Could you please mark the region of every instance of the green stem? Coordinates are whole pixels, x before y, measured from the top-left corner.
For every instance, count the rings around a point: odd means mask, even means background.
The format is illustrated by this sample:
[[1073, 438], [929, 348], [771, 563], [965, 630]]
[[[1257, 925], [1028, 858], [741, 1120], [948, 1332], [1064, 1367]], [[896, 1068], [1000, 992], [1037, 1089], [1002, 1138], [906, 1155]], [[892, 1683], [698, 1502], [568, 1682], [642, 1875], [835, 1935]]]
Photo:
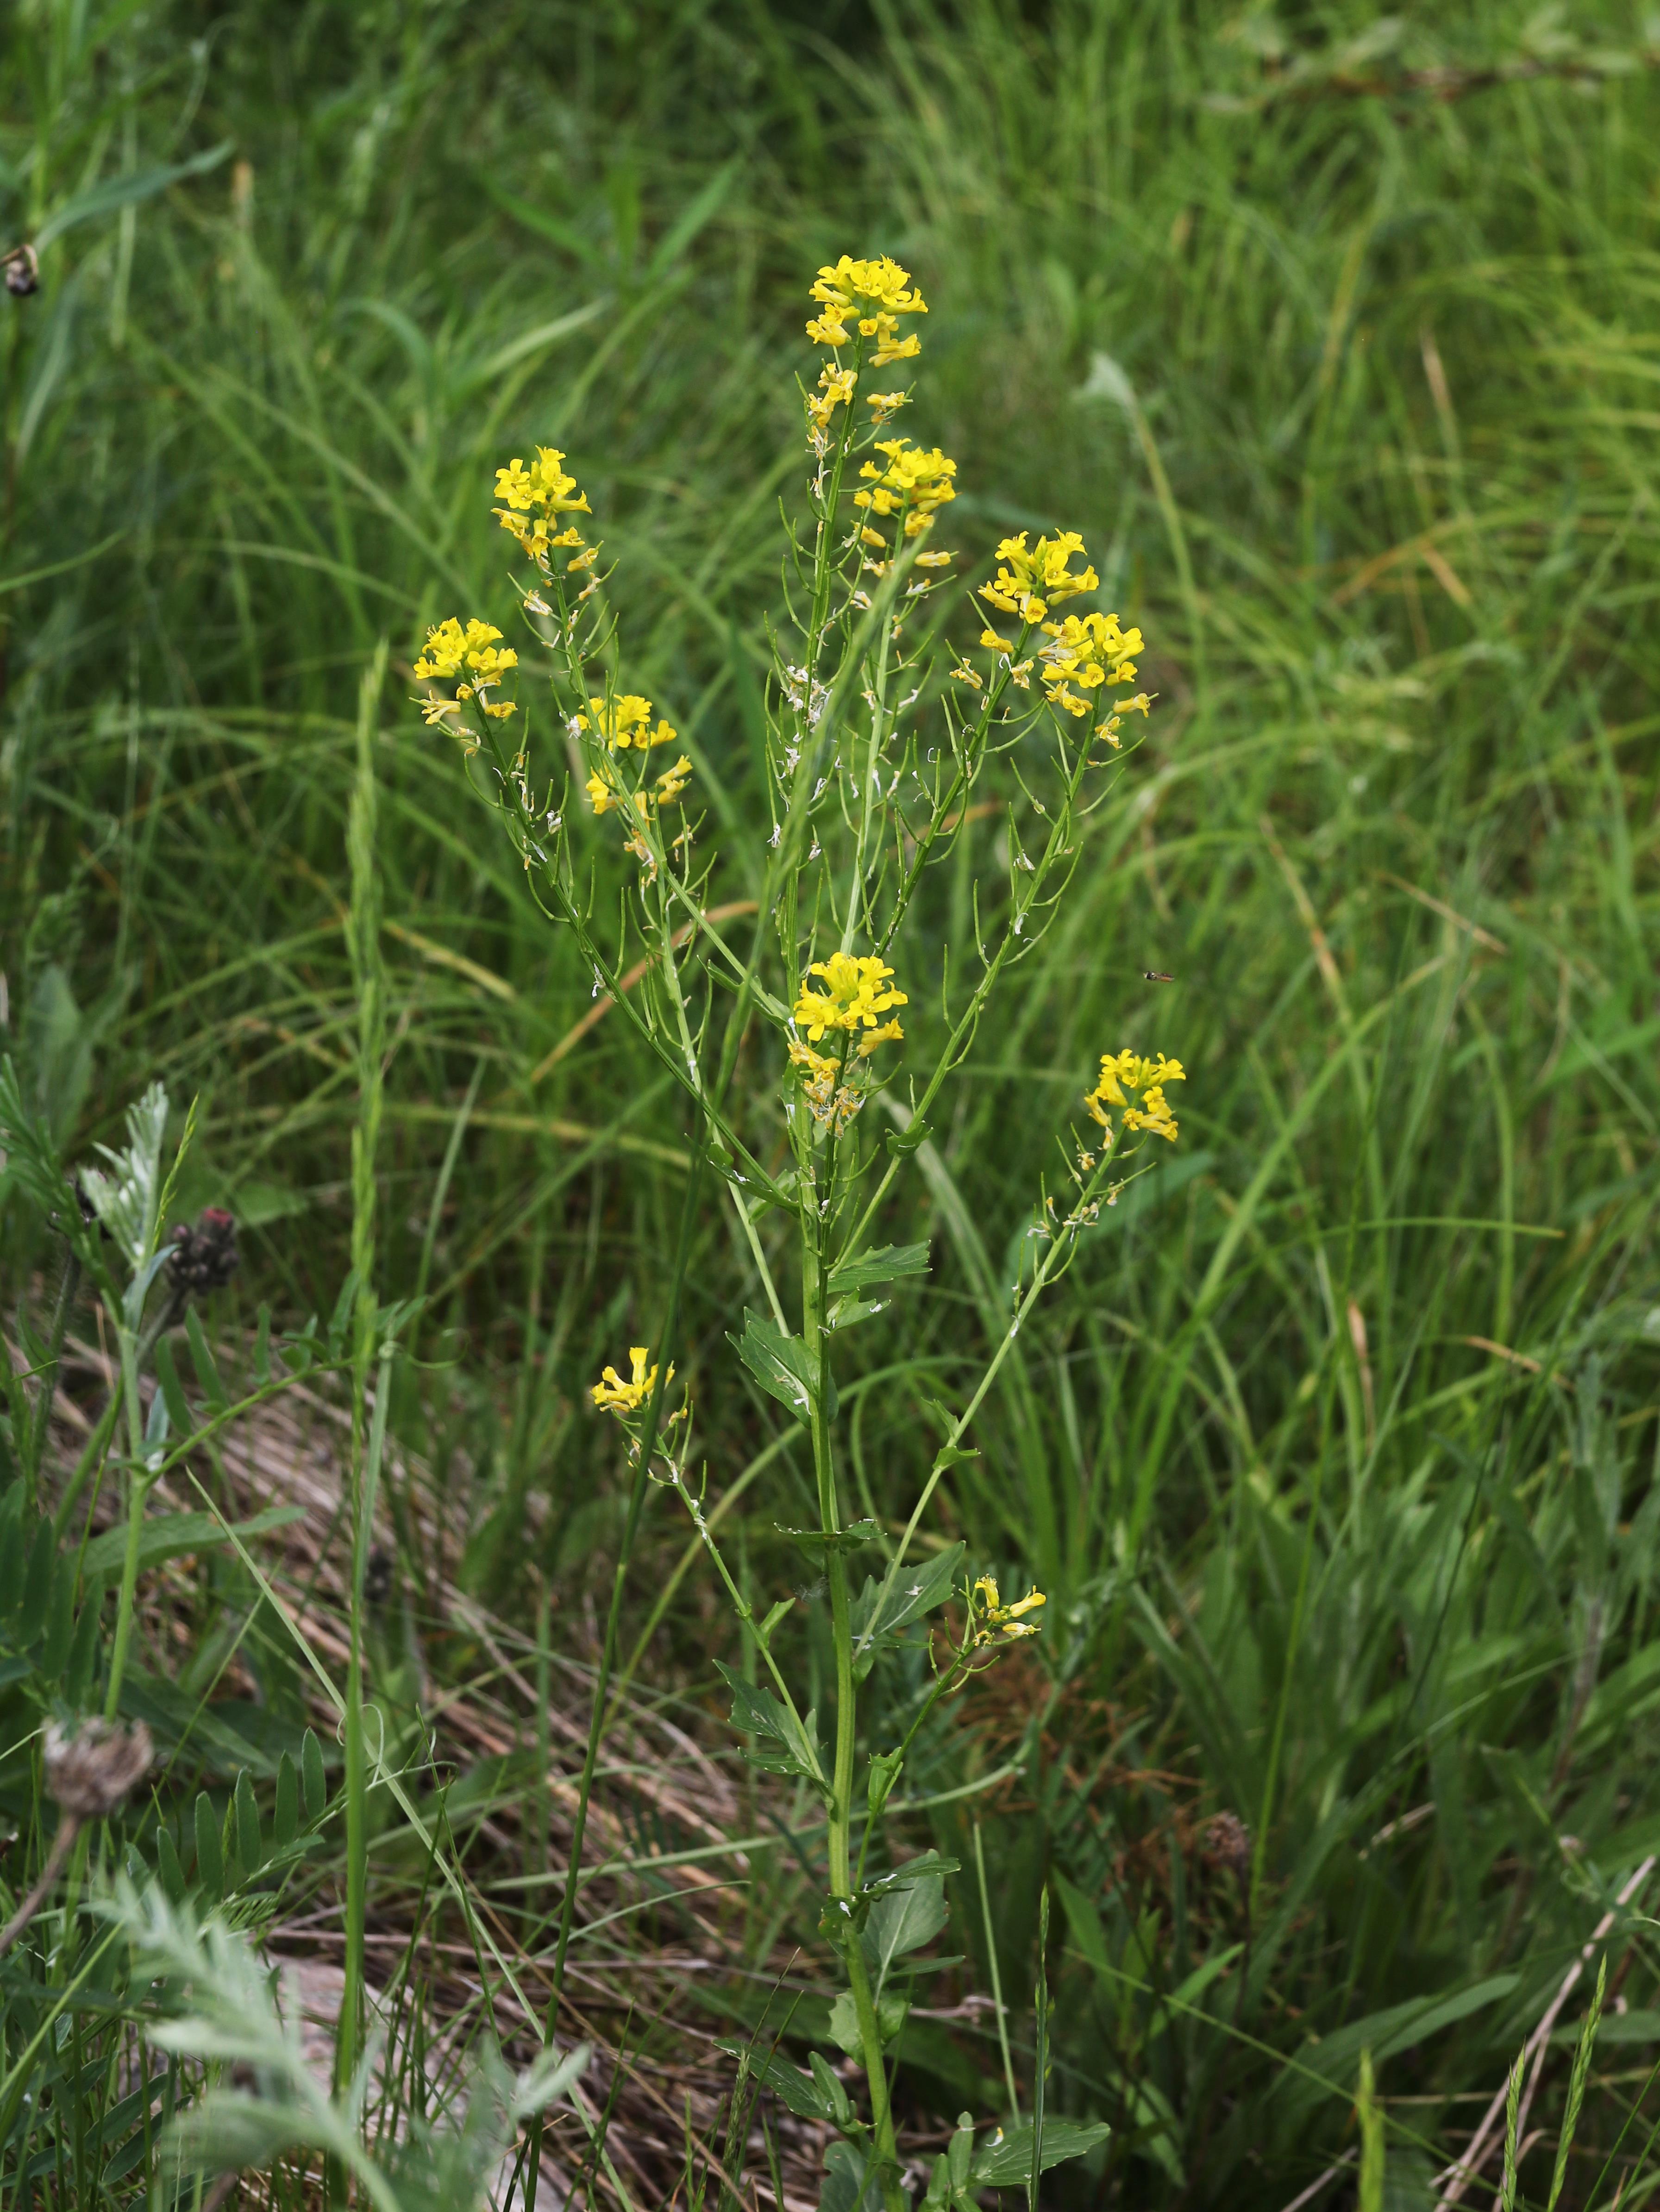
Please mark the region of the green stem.
[[[827, 1847], [831, 1896], [851, 1903], [854, 1897], [851, 1850], [854, 1777], [857, 1743], [857, 1701], [846, 1558], [832, 1540], [825, 1545], [836, 1681], [836, 1745], [827, 1826]], [[818, 1380], [813, 1400], [812, 1435], [821, 1529], [828, 1540], [839, 1535], [842, 1522], [828, 1414], [829, 1344], [822, 1326], [824, 1282], [821, 1221], [815, 1207], [803, 1222], [803, 1342]], [[879, 2025], [858, 1930], [849, 1926], [841, 1944], [859, 2029], [861, 2054], [871, 2098], [873, 2129], [886, 2212], [903, 2212], [897, 2153]], [[804, 1132], [800, 1142], [811, 1146], [811, 1138]]]
[[1006, 2011], [1000, 1985], [1000, 1971], [988, 1891], [981, 1825], [976, 1819], [974, 1827], [975, 1852], [984, 1931], [1000, 2051], [1009, 2103], [1011, 2127], [1018, 2125], [1019, 2113], [1018, 2090], [1013, 2072]]
[[151, 1477], [144, 1461], [143, 1416], [138, 1386], [137, 1346], [131, 1329], [119, 1318], [116, 1322], [120, 1358], [122, 1395], [129, 1436], [129, 1462], [126, 1540], [104, 1715], [106, 1721], [112, 1723], [118, 1715], [135, 1607], [141, 1532]]

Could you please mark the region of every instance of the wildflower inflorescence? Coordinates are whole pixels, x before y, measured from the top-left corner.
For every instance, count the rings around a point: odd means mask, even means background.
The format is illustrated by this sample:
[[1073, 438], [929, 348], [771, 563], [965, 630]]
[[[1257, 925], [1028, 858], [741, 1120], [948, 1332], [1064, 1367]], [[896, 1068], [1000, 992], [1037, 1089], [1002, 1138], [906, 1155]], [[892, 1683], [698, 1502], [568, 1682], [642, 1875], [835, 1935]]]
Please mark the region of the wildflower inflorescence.
[[[1037, 1588], [1006, 1603], [994, 1574], [971, 1575], [961, 1542], [923, 1569], [905, 1565], [910, 1533], [854, 1611], [846, 1555], [865, 1540], [846, 1522], [834, 1378], [842, 1329], [885, 1309], [869, 1286], [926, 1270], [927, 1247], [879, 1243], [896, 1178], [918, 1151], [1005, 974], [1040, 941], [1069, 882], [1126, 714], [1151, 707], [1135, 684], [1143, 635], [1116, 614], [1074, 606], [1099, 586], [1078, 532], [1004, 537], [966, 642], [942, 661], [933, 606], [956, 556], [933, 542], [940, 515], [959, 495], [959, 465], [935, 445], [894, 429], [910, 392], [884, 372], [919, 358], [922, 295], [897, 261], [844, 256], [818, 270], [806, 333], [822, 356], [801, 392], [812, 468], [788, 622], [775, 635], [764, 711], [769, 817], [756, 843], [751, 896], [712, 908], [709, 864], [694, 863], [693, 760], [669, 714], [622, 684], [586, 495], [554, 447], [496, 471], [496, 518], [532, 571], [520, 590], [526, 622], [552, 665], [557, 731], [588, 807], [532, 786], [529, 746], [511, 747], [502, 688], [518, 658], [488, 622], [441, 622], [417, 664], [428, 717], [460, 738], [510, 826], [537, 898], [573, 934], [594, 985], [692, 1103], [696, 1145], [728, 1195], [762, 1293], [736, 1341], [749, 1376], [806, 1430], [820, 1525], [807, 1532], [828, 1587], [837, 1665], [833, 1753], [824, 1752], [772, 1637], [788, 1605], [757, 1623], [689, 1481], [690, 1405], [659, 1415], [675, 1372], [638, 1346], [590, 1387], [592, 1406], [619, 1420], [636, 1468], [677, 1487], [745, 1629], [773, 1732], [763, 1757], [822, 1798], [831, 1899], [825, 1917], [855, 1998], [873, 2111], [866, 2135], [888, 2212], [899, 2212], [897, 2156], [858, 1941], [864, 1857], [905, 1747], [873, 1758], [862, 1845], [855, 1834], [858, 1683], [901, 1624], [952, 1604], [949, 1650], [909, 1726], [1011, 1644], [1038, 1635], [1048, 1600]], [[1084, 1103], [1094, 1128], [1064, 1157], [1075, 1195], [1041, 1194], [1005, 1336], [933, 1463], [916, 1516], [964, 1452], [962, 1438], [1033, 1301], [1060, 1277], [1129, 1177], [1139, 1138], [1177, 1139], [1167, 1090], [1186, 1078], [1179, 1061], [1123, 1050], [1106, 1056]], [[994, 809], [974, 799], [978, 781], [1000, 757], [1010, 761], [1005, 893], [974, 881], [971, 926], [945, 963], [897, 947], [921, 878]], [[632, 861], [621, 930], [604, 930], [604, 876], [619, 850]], [[759, 1031], [775, 1103], [732, 1101]], [[937, 1033], [909, 1036], [900, 1014], [939, 992]], [[749, 951], [715, 926], [738, 910], [757, 917]], [[780, 1273], [776, 1224], [792, 1226], [798, 1259]], [[895, 1127], [861, 1110], [883, 1094]]]
[[1187, 1080], [1180, 1061], [1167, 1059], [1162, 1052], [1152, 1061], [1128, 1048], [1101, 1057], [1098, 1084], [1085, 1096], [1084, 1103], [1092, 1119], [1112, 1138], [1109, 1109], [1120, 1110], [1124, 1132], [1144, 1130], [1174, 1143], [1179, 1130], [1165, 1097], [1164, 1085]]
[[[604, 1368], [601, 1380], [593, 1386], [591, 1395], [595, 1407], [623, 1416], [636, 1413], [655, 1388], [660, 1365], [647, 1366], [648, 1347], [635, 1346], [629, 1350], [630, 1376], [624, 1381], [613, 1365]], [[672, 1382], [675, 1370], [670, 1365], [666, 1381]]]
[[1002, 1603], [997, 1580], [988, 1573], [976, 1579], [970, 1599], [974, 1644], [980, 1648], [1000, 1640], [1012, 1641], [1038, 1634], [1040, 1623], [1027, 1617], [1046, 1605], [1046, 1595], [1034, 1588], [1027, 1595], [1006, 1606]]

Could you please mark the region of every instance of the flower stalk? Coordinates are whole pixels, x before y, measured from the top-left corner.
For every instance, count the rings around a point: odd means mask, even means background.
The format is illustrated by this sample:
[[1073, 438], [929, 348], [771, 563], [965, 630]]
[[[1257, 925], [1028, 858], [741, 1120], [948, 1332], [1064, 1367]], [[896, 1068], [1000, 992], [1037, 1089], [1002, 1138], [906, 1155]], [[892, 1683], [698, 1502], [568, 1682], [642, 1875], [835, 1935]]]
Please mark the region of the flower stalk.
[[[866, 2111], [825, 2103], [891, 2212], [904, 2203], [889, 2063], [915, 1961], [866, 1940], [905, 1892], [957, 1869], [931, 1855], [895, 1860], [887, 1805], [917, 1735], [973, 1675], [1042, 1628], [1044, 1593], [1004, 1595], [994, 1568], [974, 1570], [959, 1542], [909, 1568], [910, 1547], [1025, 1321], [1135, 1173], [1140, 1147], [1179, 1135], [1167, 1088], [1186, 1079], [1179, 1062], [1126, 1048], [1104, 1056], [1039, 1198], [1007, 1322], [936, 1453], [885, 1571], [854, 1587], [854, 1555], [879, 1532], [847, 1519], [836, 1379], [845, 1331], [881, 1312], [896, 1281], [927, 1273], [927, 1248], [875, 1243], [995, 994], [1049, 928], [1079, 863], [1088, 822], [1123, 763], [1126, 718], [1152, 706], [1134, 685], [1142, 634], [1106, 611], [1062, 611], [1099, 587], [1076, 532], [1004, 538], [974, 613], [975, 638], [946, 649], [952, 553], [934, 537], [957, 493], [957, 462], [894, 431], [909, 389], [868, 390], [874, 374], [916, 359], [923, 299], [897, 263], [845, 257], [818, 272], [807, 335], [825, 357], [802, 393], [810, 462], [803, 527], [790, 538], [800, 606], [773, 631], [764, 878], [752, 946], [740, 956], [708, 919], [719, 851], [704, 855], [694, 764], [651, 696], [622, 689], [589, 502], [555, 448], [497, 471], [498, 519], [529, 565], [521, 605], [554, 669], [554, 704], [572, 763], [562, 781], [539, 781], [515, 725], [517, 654], [490, 622], [454, 617], [433, 629], [417, 667], [426, 720], [459, 740], [470, 778], [514, 841], [537, 901], [689, 1103], [696, 1166], [720, 1181], [739, 1220], [763, 1302], [733, 1340], [751, 1381], [802, 1428], [812, 1453], [817, 1516], [791, 1537], [819, 1564], [835, 1659], [829, 1747], [796, 1689], [786, 1597], [758, 1619], [723, 1557], [702, 1505], [708, 1468], [695, 1474], [693, 1402], [669, 1364], [692, 1194], [664, 1328], [592, 1385], [593, 1407], [621, 1424], [633, 1473], [628, 1529], [612, 1595], [555, 1960], [551, 2034], [580, 1875], [581, 1820], [605, 1719], [628, 1553], [649, 1482], [674, 1490], [690, 1516], [757, 1663], [751, 1678], [725, 1672], [755, 1760], [823, 1803], [829, 1884], [819, 1924], [843, 1983], [832, 2032], [863, 2072]], [[908, 927], [932, 869], [959, 848], [988, 778], [1006, 821], [1007, 865], [976, 874], [971, 933], [933, 989]], [[932, 1671], [888, 1751], [866, 1740], [860, 1692], [873, 1664], [919, 1638]], [[758, 1025], [777, 1086], [768, 1099], [733, 1100], [741, 1049]], [[604, 922], [599, 880], [621, 880], [621, 930]]]

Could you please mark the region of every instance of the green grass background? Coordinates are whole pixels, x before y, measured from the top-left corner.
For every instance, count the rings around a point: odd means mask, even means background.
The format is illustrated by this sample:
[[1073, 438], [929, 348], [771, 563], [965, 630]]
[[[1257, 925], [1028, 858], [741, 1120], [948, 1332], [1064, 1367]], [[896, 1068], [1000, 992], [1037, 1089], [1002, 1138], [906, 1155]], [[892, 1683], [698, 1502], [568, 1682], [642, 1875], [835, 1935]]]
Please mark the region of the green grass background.
[[[219, 165], [72, 228], [4, 307], [3, 1041], [76, 1157], [154, 1074], [201, 1102], [195, 1195], [246, 1224], [242, 1297], [299, 1316], [331, 1307], [347, 1264], [356, 1012], [343, 920], [352, 720], [360, 672], [389, 639], [380, 816], [392, 986], [381, 1220], [386, 1294], [431, 1297], [393, 1424], [461, 1499], [478, 1599], [522, 1620], [533, 1565], [573, 1625], [605, 1589], [616, 1529], [615, 1443], [581, 1395], [602, 1361], [649, 1334], [681, 1193], [679, 1109], [617, 1022], [544, 1067], [592, 984], [468, 799], [456, 753], [402, 703], [424, 625], [510, 605], [489, 470], [535, 441], [566, 448], [617, 562], [612, 586], [631, 687], [649, 691], [685, 734], [723, 844], [715, 896], [751, 895], [764, 823], [757, 758], [779, 504], [803, 473], [795, 377], [809, 371], [804, 289], [840, 251], [891, 252], [915, 272], [931, 309], [911, 428], [957, 457], [965, 566], [1011, 528], [1084, 533], [1105, 603], [1143, 625], [1153, 720], [1097, 821], [1065, 920], [981, 1039], [939, 1127], [939, 1168], [895, 1231], [934, 1242], [929, 1293], [904, 1297], [857, 1348], [854, 1465], [862, 1502], [886, 1522], [907, 1512], [926, 1468], [924, 1398], [952, 1393], [998, 1328], [1038, 1178], [1097, 1054], [1131, 1042], [1185, 1063], [1183, 1145], [1122, 1203], [1011, 1363], [937, 1531], [1051, 1595], [1041, 1650], [979, 1691], [928, 1751], [921, 1788], [1012, 1778], [939, 1808], [932, 1838], [973, 1863], [975, 1820], [989, 1871], [955, 1896], [952, 1944], [985, 1987], [989, 1941], [1013, 2008], [1018, 2071], [1039, 1898], [1055, 1885], [1055, 2097], [1118, 2130], [1078, 2202], [1280, 2207], [1352, 2144], [1354, 2072], [1371, 2048], [1390, 2116], [1389, 2203], [1424, 2205], [1432, 2169], [1481, 2108], [1625, 1877], [1660, 1840], [1656, 1636], [1660, 75], [1640, 12], [1498, 0], [1379, 16], [1356, 1], [1237, 12], [1208, 0], [866, 6], [33, 3], [6, 30], [0, 193], [9, 240], [99, 181], [227, 148]], [[753, 1292], [711, 1207], [688, 1291], [690, 1361], [713, 1484], [726, 1488], [776, 1431], [740, 1383], [723, 1332]], [[1583, 2144], [1609, 2145], [1639, 2097], [1657, 2027], [1651, 1948], [1632, 1937]], [[1000, 2071], [985, 2019], [916, 2026], [904, 2094], [918, 2117], [971, 2102]], [[725, 1633], [695, 1571], [678, 1589], [642, 1661], [642, 1680], [715, 1710], [707, 1655]], [[745, 1559], [758, 1587], [783, 1588], [800, 1568], [772, 1533], [800, 1517], [806, 1474], [782, 1450], [745, 1495]], [[995, 881], [998, 824], [978, 823], [939, 888], [921, 942], [960, 944], [979, 872]], [[759, 1954], [782, 1929], [811, 1939], [809, 1884], [763, 1881], [745, 1923]], [[649, 1527], [632, 1636], [685, 1533]], [[5, 1218], [7, 1299], [46, 1249], [16, 1209]], [[1231, 1811], [1248, 1825], [1242, 1874], [1205, 1843]]]

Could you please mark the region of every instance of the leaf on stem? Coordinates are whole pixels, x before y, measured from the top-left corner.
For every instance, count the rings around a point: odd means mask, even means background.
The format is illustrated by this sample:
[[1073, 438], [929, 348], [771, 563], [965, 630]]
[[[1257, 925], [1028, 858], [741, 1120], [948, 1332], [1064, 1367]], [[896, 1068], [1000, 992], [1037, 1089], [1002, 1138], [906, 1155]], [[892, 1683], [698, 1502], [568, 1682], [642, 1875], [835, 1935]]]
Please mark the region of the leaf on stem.
[[873, 2160], [849, 2142], [836, 2142], [825, 2152], [825, 2175], [819, 2202], [819, 2212], [878, 2212], [883, 2202], [879, 2172]]
[[[745, 1309], [744, 1336], [730, 1339], [745, 1365], [764, 1389], [791, 1409], [804, 1424], [811, 1424], [818, 1381], [803, 1339], [787, 1334], [751, 1309]], [[826, 1411], [833, 1419], [837, 1407], [832, 1384]]]
[[860, 1937], [879, 1997], [897, 1960], [933, 1940], [946, 1927], [948, 1917], [941, 1871], [921, 1875], [903, 1887], [891, 1888], [875, 1902]]
[[82, 1173], [82, 1188], [99, 1218], [135, 1272], [143, 1267], [153, 1253], [161, 1194], [161, 1153], [168, 1109], [167, 1091], [158, 1080], [127, 1110], [127, 1145], [119, 1152], [101, 1146], [96, 1147], [109, 1165], [110, 1173], [89, 1167]]
[[791, 2113], [799, 2118], [829, 2121], [834, 2118], [833, 2109], [814, 2077], [773, 2053], [763, 2053], [740, 2041], [728, 2039], [717, 2042], [716, 2048], [736, 2057], [747, 2058], [751, 2071], [778, 2096]]
[[865, 1518], [842, 1529], [827, 1532], [820, 1529], [791, 1528], [775, 1523], [777, 1532], [789, 1539], [811, 1554], [824, 1555], [832, 1553], [848, 1553], [878, 1540], [879, 1533], [877, 1522]]
[[[1013, 2186], [1026, 2181], [1031, 2170], [1034, 2129], [1026, 2124], [1007, 2130], [1000, 2130], [975, 2154], [970, 2168], [970, 2185], [977, 2187]], [[1065, 2120], [1045, 2119], [1041, 2151], [1041, 2170], [1046, 2171], [1065, 2161], [1084, 2155], [1106, 2140], [1112, 2130], [1106, 2123], [1081, 2124]]]
[[810, 1713], [805, 1724], [773, 1693], [751, 1684], [721, 1662], [714, 1664], [733, 1694], [732, 1724], [741, 1732], [762, 1740], [759, 1745], [745, 1752], [751, 1763], [767, 1771], [796, 1775], [822, 1792], [825, 1787], [812, 1730], [813, 1716]]
[[862, 1680], [878, 1650], [908, 1625], [946, 1602], [958, 1585], [966, 1547], [960, 1540], [919, 1567], [891, 1569], [880, 1583], [869, 1578], [850, 1610], [854, 1634], [855, 1671]]
[[930, 1246], [925, 1243], [909, 1246], [891, 1246], [866, 1250], [834, 1267], [829, 1278], [828, 1291], [833, 1298], [903, 1277], [927, 1273], [930, 1268]]
[[[855, 2002], [850, 1990], [839, 1992], [831, 2007], [828, 2031], [832, 2040], [850, 2057], [862, 2057], [863, 2047]], [[885, 2050], [892, 2045], [903, 2029], [909, 2008], [909, 1999], [891, 1992], [876, 1998], [875, 2005], [879, 2040]]]

